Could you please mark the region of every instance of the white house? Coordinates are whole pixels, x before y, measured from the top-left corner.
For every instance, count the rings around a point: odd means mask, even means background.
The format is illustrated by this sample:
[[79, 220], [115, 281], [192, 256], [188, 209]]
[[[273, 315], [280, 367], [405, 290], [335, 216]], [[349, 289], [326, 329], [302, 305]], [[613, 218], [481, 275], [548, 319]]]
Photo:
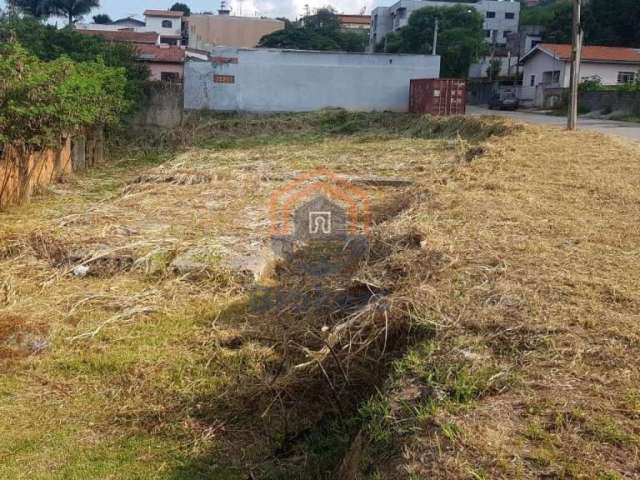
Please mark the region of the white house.
[[[528, 103], [543, 107], [545, 89], [554, 89], [569, 88], [570, 82], [570, 71], [571, 45], [565, 44], [556, 44], [542, 43], [537, 45], [520, 60], [523, 67], [523, 84], [520, 96], [523, 103]], [[580, 77], [581, 81], [598, 78], [603, 85], [620, 85], [633, 82], [637, 79], [640, 71], [640, 49], [615, 47], [585, 46], [582, 49], [582, 57], [580, 69]]]
[[176, 45], [180, 45], [183, 34], [183, 12], [178, 11], [156, 10], [145, 10], [144, 14], [145, 18], [145, 30], [159, 33], [161, 44]]

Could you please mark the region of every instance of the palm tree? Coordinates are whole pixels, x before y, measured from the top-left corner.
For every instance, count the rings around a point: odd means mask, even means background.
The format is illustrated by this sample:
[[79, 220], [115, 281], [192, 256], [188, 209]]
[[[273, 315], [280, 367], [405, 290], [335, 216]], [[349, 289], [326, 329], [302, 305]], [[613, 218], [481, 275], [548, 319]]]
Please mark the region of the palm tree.
[[69, 26], [72, 26], [79, 18], [88, 13], [94, 8], [99, 8], [99, 0], [51, 0], [51, 5], [54, 13], [59, 16], [67, 17]]
[[52, 13], [52, 9], [49, 0], [15, 0], [10, 3], [12, 7], [15, 6], [21, 11], [36, 18], [40, 18], [47, 17]]

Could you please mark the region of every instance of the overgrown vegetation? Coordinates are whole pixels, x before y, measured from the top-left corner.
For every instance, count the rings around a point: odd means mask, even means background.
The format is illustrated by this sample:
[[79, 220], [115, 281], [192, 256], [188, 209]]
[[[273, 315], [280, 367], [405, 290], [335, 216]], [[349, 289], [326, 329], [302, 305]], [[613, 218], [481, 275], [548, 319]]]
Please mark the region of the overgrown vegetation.
[[60, 29], [29, 17], [19, 18], [15, 16], [9, 16], [0, 20], [0, 44], [15, 40], [33, 55], [44, 61], [52, 61], [64, 56], [76, 62], [93, 62], [102, 61], [106, 67], [125, 68], [126, 82], [125, 86], [126, 98], [130, 106], [134, 107], [141, 94], [143, 82], [149, 78], [149, 71], [147, 67], [136, 60], [136, 52], [131, 45], [106, 42], [100, 38], [81, 34], [69, 28]]
[[31, 148], [58, 145], [61, 134], [68, 134], [90, 127], [115, 123], [128, 106], [125, 96], [126, 78], [124, 68], [108, 68], [102, 61], [77, 63], [64, 56], [47, 63], [30, 54], [15, 41], [0, 45], [0, 143]]

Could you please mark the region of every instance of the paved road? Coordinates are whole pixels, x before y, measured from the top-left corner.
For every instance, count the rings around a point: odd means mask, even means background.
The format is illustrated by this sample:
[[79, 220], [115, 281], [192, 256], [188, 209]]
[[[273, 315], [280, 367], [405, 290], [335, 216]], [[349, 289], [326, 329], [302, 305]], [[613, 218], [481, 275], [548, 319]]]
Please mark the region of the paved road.
[[[615, 135], [638, 142], [640, 142], [640, 124], [636, 123], [592, 119], [580, 118], [578, 122], [578, 128], [583, 128], [595, 130], [606, 134]], [[474, 106], [467, 106], [467, 113], [473, 115], [499, 115], [516, 119], [524, 122], [562, 127], [566, 127], [566, 118], [523, 111], [507, 111], [489, 110], [486, 108]]]

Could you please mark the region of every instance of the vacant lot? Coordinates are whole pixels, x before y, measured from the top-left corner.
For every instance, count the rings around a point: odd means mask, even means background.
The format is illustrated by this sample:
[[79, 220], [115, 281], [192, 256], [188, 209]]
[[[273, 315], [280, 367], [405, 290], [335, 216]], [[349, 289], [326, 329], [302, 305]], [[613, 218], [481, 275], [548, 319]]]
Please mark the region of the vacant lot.
[[[170, 137], [114, 147], [119, 162], [52, 188], [30, 204], [0, 215], [0, 478], [118, 479], [433, 478], [640, 478], [640, 226], [640, 150], [596, 133], [568, 133], [485, 118], [435, 120], [404, 115], [367, 115], [326, 112], [299, 116], [204, 118]], [[371, 198], [372, 225], [367, 256], [350, 271], [310, 279], [304, 265], [313, 252], [303, 252], [289, 264], [264, 262], [270, 229], [268, 210], [271, 193], [297, 174], [321, 165], [356, 180]], [[399, 183], [367, 181], [370, 176], [411, 180]]]

